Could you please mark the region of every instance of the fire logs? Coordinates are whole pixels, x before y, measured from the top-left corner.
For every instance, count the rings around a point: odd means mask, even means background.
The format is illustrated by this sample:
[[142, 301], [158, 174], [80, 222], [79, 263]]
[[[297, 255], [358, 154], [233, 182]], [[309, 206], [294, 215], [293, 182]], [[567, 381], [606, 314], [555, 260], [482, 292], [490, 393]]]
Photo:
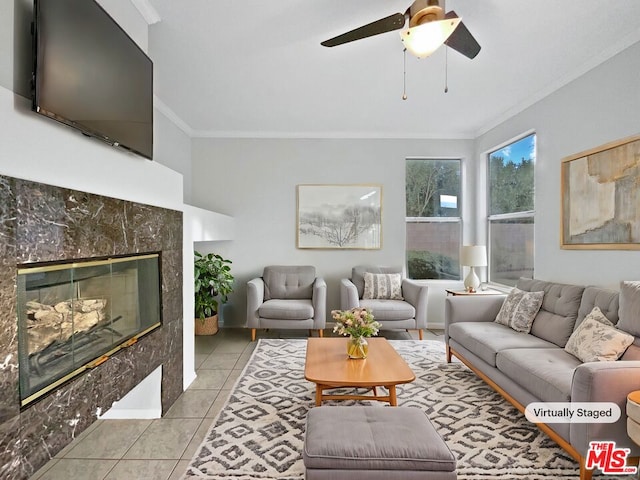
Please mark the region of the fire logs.
[[28, 349], [29, 355], [39, 352], [55, 341], [65, 342], [73, 335], [90, 329], [106, 318], [105, 310], [107, 299], [76, 299], [60, 302], [54, 305], [43, 304], [35, 301], [26, 302], [27, 312], [27, 323]]

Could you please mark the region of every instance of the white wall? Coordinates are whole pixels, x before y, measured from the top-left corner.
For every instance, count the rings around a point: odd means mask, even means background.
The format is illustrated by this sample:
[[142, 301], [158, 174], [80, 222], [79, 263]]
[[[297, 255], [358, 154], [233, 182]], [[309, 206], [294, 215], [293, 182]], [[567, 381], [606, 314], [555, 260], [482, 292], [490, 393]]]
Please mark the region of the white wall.
[[178, 210], [182, 210], [183, 198], [181, 175], [160, 164], [111, 146], [92, 138], [85, 137], [77, 131], [34, 113], [30, 108], [30, 101], [0, 86], [0, 174], [132, 201]]
[[185, 279], [183, 287], [183, 337], [184, 371], [183, 384], [185, 391], [196, 378], [195, 365], [195, 337], [194, 315], [195, 305], [195, 293], [193, 273], [194, 250], [201, 250], [200, 246], [205, 245], [197, 242], [227, 241], [234, 238], [235, 229], [234, 218], [188, 205], [184, 205], [183, 214], [184, 228], [183, 275]]
[[[30, 93], [29, 85], [32, 67], [32, 48], [30, 26], [33, 19], [33, 0], [5, 0], [0, 3], [0, 87], [4, 87], [24, 97], [29, 97]], [[184, 200], [187, 204], [190, 200], [191, 182], [191, 152], [190, 137], [157, 109], [154, 109], [154, 160], [182, 174]], [[99, 0], [99, 3], [144, 51], [148, 51], [148, 25], [130, 0]]]
[[4, 1], [0, 2], [0, 86], [11, 89], [13, 85], [13, 52], [14, 44], [13, 39], [14, 1]]
[[191, 168], [191, 138], [158, 110], [154, 108], [154, 161], [158, 162], [181, 174], [183, 178], [182, 186], [184, 202], [189, 204], [191, 200], [191, 191], [192, 187], [191, 182], [192, 177]]
[[[181, 174], [183, 178], [183, 190], [184, 202], [190, 203], [191, 181], [191, 138], [180, 128], [156, 108], [154, 112], [154, 161], [158, 162]], [[148, 35], [148, 25], [131, 0], [98, 0], [98, 2], [109, 14], [153, 60], [153, 54], [150, 50]], [[159, 73], [154, 69], [155, 82]]]
[[[535, 276], [541, 279], [570, 283], [597, 285], [617, 289], [620, 281], [640, 278], [640, 251], [561, 250], [560, 245], [560, 207], [561, 203], [560, 172], [561, 160], [565, 157], [619, 139], [640, 133], [640, 43], [637, 43], [529, 108], [478, 138], [476, 144], [477, 165], [486, 168], [484, 153], [503, 142], [532, 129], [537, 132], [535, 248]], [[481, 215], [477, 230], [480, 238], [486, 238], [486, 226]]]
[[[181, 210], [184, 195], [181, 176], [160, 165], [164, 161], [178, 173], [182, 170], [190, 172], [190, 138], [154, 109], [154, 156], [159, 162], [151, 162], [123, 150], [111, 147], [97, 140], [85, 137], [78, 132], [37, 115], [30, 110], [29, 89], [29, 76], [23, 73], [32, 69], [30, 24], [32, 20], [33, 4], [32, 0], [9, 0], [0, 4], [0, 29], [2, 36], [9, 43], [0, 47], [0, 66], [4, 67], [0, 80], [2, 107], [0, 117], [3, 155], [0, 159], [0, 168], [4, 174], [65, 187], [83, 189], [90, 192]], [[100, 4], [127, 32], [143, 50], [147, 49], [148, 31], [146, 22], [129, 0], [99, 0]]]
[[[339, 279], [350, 275], [351, 267], [360, 264], [405, 265], [405, 158], [410, 157], [457, 157], [469, 162], [473, 154], [473, 142], [468, 140], [296, 139], [194, 139], [192, 147], [193, 159], [193, 202], [199, 206], [234, 216], [236, 228], [235, 241], [207, 244], [205, 252], [215, 251], [232, 260], [232, 271], [236, 278], [235, 290], [223, 312], [224, 325], [244, 325], [246, 320], [246, 282], [255, 276], [261, 275], [263, 266], [273, 264], [309, 264], [315, 266], [318, 274], [326, 278], [328, 289], [328, 311], [339, 307]], [[296, 186], [300, 184], [381, 184], [383, 188], [383, 248], [379, 250], [313, 250], [296, 248]], [[462, 211], [470, 211], [468, 198]]]

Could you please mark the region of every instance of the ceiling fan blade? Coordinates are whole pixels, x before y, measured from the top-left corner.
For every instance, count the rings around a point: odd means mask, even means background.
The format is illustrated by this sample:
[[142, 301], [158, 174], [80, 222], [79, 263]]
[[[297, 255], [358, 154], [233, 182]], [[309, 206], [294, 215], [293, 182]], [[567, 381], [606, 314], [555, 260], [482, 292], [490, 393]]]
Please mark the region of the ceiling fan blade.
[[402, 28], [405, 23], [405, 14], [397, 13], [360, 27], [325, 41], [321, 42], [321, 45], [328, 47], [332, 47], [357, 40], [373, 36]]
[[[466, 27], [462, 21], [451, 35], [445, 42], [446, 45], [450, 47], [471, 59], [475, 58], [480, 51], [481, 47]], [[445, 18], [458, 18], [457, 14], [452, 10], [445, 15]]]

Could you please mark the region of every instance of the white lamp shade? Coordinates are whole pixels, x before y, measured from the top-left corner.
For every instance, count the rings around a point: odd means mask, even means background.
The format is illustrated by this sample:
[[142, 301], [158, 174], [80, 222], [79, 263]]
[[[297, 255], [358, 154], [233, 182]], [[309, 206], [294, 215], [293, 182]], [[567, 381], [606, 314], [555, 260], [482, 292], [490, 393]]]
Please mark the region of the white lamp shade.
[[461, 18], [457, 18], [433, 21], [412, 27], [401, 31], [400, 35], [406, 49], [416, 57], [421, 58], [427, 57], [437, 50], [449, 37], [460, 23]]
[[487, 266], [487, 261], [486, 246], [473, 246], [463, 246], [461, 250], [460, 261], [461, 265], [466, 266]]

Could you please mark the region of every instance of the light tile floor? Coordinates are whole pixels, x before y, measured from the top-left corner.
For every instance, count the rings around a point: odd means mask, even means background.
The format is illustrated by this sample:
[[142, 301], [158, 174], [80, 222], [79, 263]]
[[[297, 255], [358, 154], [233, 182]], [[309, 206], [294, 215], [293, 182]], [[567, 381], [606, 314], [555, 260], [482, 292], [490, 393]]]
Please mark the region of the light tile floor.
[[[163, 418], [152, 420], [102, 420], [96, 421], [33, 476], [32, 480], [173, 480], [181, 477], [206, 434], [215, 417], [222, 407], [257, 344], [250, 341], [250, 330], [237, 328], [222, 328], [216, 336], [197, 336], [195, 344], [195, 365], [197, 378], [179, 398]], [[258, 332], [258, 338], [306, 338], [308, 331], [263, 331]], [[396, 339], [417, 339], [417, 332], [380, 332], [384, 337]], [[425, 339], [443, 341], [443, 331], [427, 330]]]

